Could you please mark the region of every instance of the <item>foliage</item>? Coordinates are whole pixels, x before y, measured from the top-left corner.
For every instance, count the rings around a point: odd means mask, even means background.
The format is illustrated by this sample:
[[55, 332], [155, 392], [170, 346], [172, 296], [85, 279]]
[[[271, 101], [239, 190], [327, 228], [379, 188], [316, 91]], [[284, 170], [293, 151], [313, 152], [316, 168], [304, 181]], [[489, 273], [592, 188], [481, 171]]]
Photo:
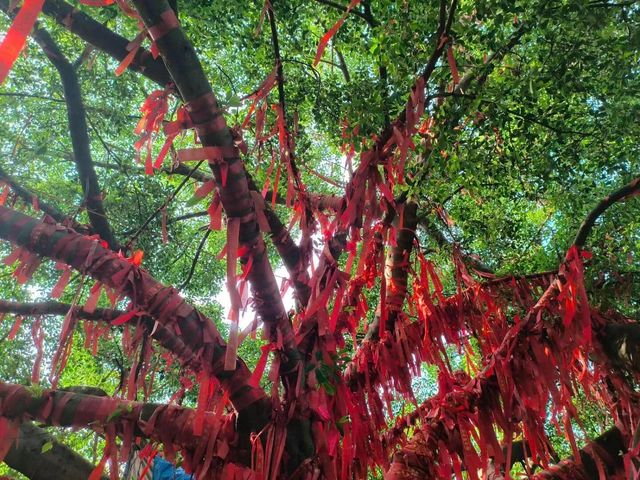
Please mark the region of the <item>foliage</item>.
[[[452, 95], [452, 68], [445, 55], [437, 62], [426, 91], [433, 99], [424, 116], [434, 121], [428, 132], [414, 136], [415, 149], [407, 160], [405, 183], [392, 185], [394, 198], [405, 197], [418, 204], [419, 228], [416, 235], [421, 250], [436, 266], [447, 296], [459, 289], [452, 249], [478, 258], [497, 275], [521, 275], [559, 268], [583, 219], [600, 199], [638, 175], [640, 23], [639, 2], [518, 0], [474, 2], [460, 0], [450, 33], [457, 70], [475, 79], [467, 88]], [[305, 0], [273, 0], [285, 79], [287, 126], [295, 124], [295, 159], [308, 192], [342, 195], [350, 175], [343, 147], [352, 143], [358, 155], [372, 147], [385, 128], [385, 119], [394, 119], [405, 109], [407, 96], [438, 40], [439, 2], [363, 0], [332, 39], [319, 66], [311, 65], [319, 40], [343, 13], [328, 2]], [[75, 65], [88, 118], [91, 151], [109, 221], [121, 245], [144, 251], [143, 267], [163, 284], [179, 286], [181, 295], [216, 322], [225, 339], [229, 328], [225, 262], [218, 258], [227, 241], [226, 231], [213, 231], [203, 240], [210, 219], [204, 213], [212, 198], [193, 198], [201, 182], [190, 178], [160, 214], [155, 214], [186, 177], [159, 170], [149, 177], [137, 162], [133, 131], [140, 118], [140, 107], [157, 85], [133, 70], [116, 77], [117, 61], [92, 47], [43, 14], [39, 21]], [[60, 75], [35, 42], [31, 41], [0, 90], [0, 166], [21, 185], [81, 224], [89, 224], [74, 160]], [[249, 110], [250, 97], [274, 68], [273, 40], [262, 2], [180, 1], [178, 19], [196, 51], [230, 126], [242, 123]], [[591, 304], [605, 311], [611, 307], [636, 319], [640, 310], [637, 276], [640, 271], [640, 202], [630, 199], [610, 208], [589, 237], [588, 249], [594, 253], [585, 273]], [[111, 393], [121, 392], [133, 362], [122, 349], [122, 329], [102, 338], [97, 356], [83, 346], [85, 331], [77, 327], [74, 348], [59, 385], [93, 385]], [[28, 385], [35, 351], [26, 325], [13, 341], [6, 340], [14, 319], [8, 315], [0, 326], [0, 381]], [[329, 396], [339, 394], [336, 385], [367, 331], [364, 320], [340, 350], [324, 356], [322, 350], [306, 367]], [[37, 301], [47, 298], [61, 273], [45, 261], [27, 285], [17, 285], [8, 265], [0, 268], [0, 290], [4, 300]], [[259, 188], [276, 179], [268, 166], [279, 150], [277, 135], [263, 142], [255, 141], [255, 119], [243, 133], [250, 153], [242, 158]], [[168, 367], [161, 348], [155, 347], [150, 363], [157, 372], [149, 401], [168, 402], [186, 375], [197, 386], [197, 377], [173, 364]], [[110, 29], [132, 40], [138, 33], [137, 21], [125, 16], [116, 5], [97, 8], [74, 4]], [[582, 392], [575, 398], [589, 437], [602, 432], [596, 403]], [[437, 391], [438, 369], [425, 365], [414, 385], [418, 404]], [[83, 305], [94, 282], [74, 275], [61, 300]], [[60, 317], [47, 316], [44, 373], [48, 373], [62, 323]], [[239, 353], [253, 371], [268, 341], [259, 335], [242, 343]], [[93, 435], [63, 433], [58, 436], [96, 463]], [[363, 291], [369, 307], [365, 320], [372, 323], [380, 296], [380, 277]], [[177, 138], [163, 170], [175, 159], [175, 150], [193, 146], [191, 134]], [[315, 263], [321, 261], [325, 238], [321, 229], [313, 235]], [[277, 275], [288, 275], [280, 258], [269, 243], [269, 257]], [[286, 227], [295, 215], [289, 207], [273, 204]], [[396, 394], [393, 408], [408, 413], [415, 405]], [[272, 387], [271, 356], [260, 384], [269, 392]], [[521, 30], [518, 40], [494, 62], [484, 60], [502, 49]], [[184, 395], [184, 406], [199, 405], [195, 386]], [[452, 362], [465, 367], [465, 354], [449, 346]], [[276, 112], [268, 107], [265, 131], [277, 126]], [[289, 185], [284, 165], [277, 189], [284, 196]], [[559, 453], [571, 454], [564, 438], [552, 438]], [[295, 220], [291, 235], [298, 241], [305, 231]], [[271, 107], [278, 103], [277, 86], [266, 98]], [[172, 119], [180, 103], [173, 97], [168, 108]], [[9, 17], [0, 17], [0, 32], [10, 27]], [[156, 155], [165, 139], [160, 134], [153, 146]], [[482, 362], [477, 344], [471, 356]], [[10, 245], [2, 244], [2, 254], [10, 254]], [[105, 294], [98, 306], [110, 307]], [[408, 296], [416, 290], [410, 281]]]

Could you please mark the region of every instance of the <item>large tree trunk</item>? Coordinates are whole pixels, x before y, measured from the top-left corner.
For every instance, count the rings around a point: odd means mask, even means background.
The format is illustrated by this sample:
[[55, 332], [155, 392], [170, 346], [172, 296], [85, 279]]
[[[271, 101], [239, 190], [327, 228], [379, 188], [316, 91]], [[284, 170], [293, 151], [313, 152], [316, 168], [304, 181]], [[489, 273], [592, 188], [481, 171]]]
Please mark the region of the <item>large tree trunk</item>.
[[[410, 268], [410, 259], [415, 237], [415, 231], [418, 223], [417, 212], [417, 203], [409, 201], [399, 208], [399, 214], [395, 221], [396, 233], [396, 245], [388, 247], [384, 268], [385, 284], [385, 290], [384, 305], [380, 304], [374, 320], [369, 326], [364, 341], [376, 340], [384, 336], [386, 331], [393, 332], [395, 323], [402, 314], [407, 292], [408, 275]], [[384, 315], [384, 331], [380, 331], [380, 326]]]

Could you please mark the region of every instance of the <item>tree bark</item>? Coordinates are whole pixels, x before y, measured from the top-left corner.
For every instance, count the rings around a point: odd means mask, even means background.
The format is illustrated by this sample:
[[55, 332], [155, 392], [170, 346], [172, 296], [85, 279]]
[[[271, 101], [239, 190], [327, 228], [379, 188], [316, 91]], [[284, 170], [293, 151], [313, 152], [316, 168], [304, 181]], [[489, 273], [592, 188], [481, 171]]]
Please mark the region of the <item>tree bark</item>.
[[171, 351], [180, 359], [187, 362], [196, 371], [204, 370], [219, 380], [224, 388], [229, 392], [230, 401], [238, 411], [245, 414], [248, 421], [253, 422], [258, 429], [264, 424], [269, 413], [268, 401], [263, 391], [248, 384], [251, 373], [243, 361], [237, 358], [235, 370], [224, 370], [226, 345], [212, 322], [193, 307], [187, 304], [173, 288], [164, 286], [155, 280], [145, 271], [133, 265], [122, 257], [103, 247], [97, 242], [64, 227], [43, 223], [0, 205], [0, 238], [10, 241], [42, 256], [48, 257], [67, 264], [90, 276], [130, 298], [135, 307], [145, 312], [170, 332], [179, 337]]
[[[87, 480], [94, 468], [92, 464], [66, 446], [57, 441], [44, 430], [28, 422], [23, 422], [20, 428], [19, 436], [10, 449], [3, 460], [7, 465], [32, 480]], [[50, 444], [51, 448], [43, 452], [43, 447]], [[101, 479], [106, 480], [106, 476]]]
[[400, 209], [399, 215], [396, 219], [396, 245], [388, 248], [385, 263], [385, 305], [379, 305], [379, 309], [365, 336], [365, 341], [371, 341], [385, 334], [379, 331], [381, 315], [385, 315], [385, 331], [393, 332], [395, 324], [402, 312], [407, 293], [408, 274], [410, 269], [410, 259], [415, 237], [415, 231], [418, 223], [417, 210], [417, 203], [410, 201], [404, 204]]
[[198, 410], [172, 405], [126, 401], [115, 398], [75, 393], [62, 390], [53, 390], [33, 391], [24, 386], [0, 382], [0, 415], [10, 419], [26, 420], [30, 419], [50, 425], [65, 427], [89, 427], [99, 432], [107, 431], [112, 428], [115, 433], [124, 436], [131, 435], [161, 442], [168, 448], [175, 446], [193, 451], [201, 446], [203, 439], [207, 439], [215, 432], [220, 432], [219, 440], [232, 442], [235, 430], [233, 422], [228, 422], [229, 416], [208, 411], [202, 411], [203, 430], [201, 435], [194, 434], [194, 424], [198, 416]]
[[102, 200], [103, 196], [93, 164], [85, 110], [80, 86], [77, 74], [73, 66], [62, 53], [57, 45], [46, 31], [36, 26], [32, 34], [58, 72], [61, 78], [67, 110], [68, 126], [72, 144], [74, 161], [84, 196], [84, 202], [90, 222], [94, 230], [102, 239], [106, 241], [112, 250], [117, 251], [121, 248], [114, 236], [105, 211]]
[[239, 222], [239, 232], [238, 243], [243, 252], [240, 259], [246, 265], [251, 258], [251, 268], [247, 276], [252, 289], [254, 305], [264, 324], [266, 336], [270, 342], [283, 347], [279, 350], [283, 356], [283, 367], [281, 371], [287, 379], [288, 388], [295, 386], [300, 358], [295, 342], [292, 325], [283, 304], [257, 221], [253, 199], [250, 193], [245, 169], [231, 131], [228, 127], [193, 47], [178, 24], [165, 24], [165, 17], [173, 13], [167, 1], [134, 0], [135, 4], [147, 28], [161, 27], [164, 33], [155, 42], [164, 60], [168, 70], [185, 103], [203, 147], [218, 147], [223, 160], [209, 163], [216, 182], [220, 199], [228, 219], [233, 222]]

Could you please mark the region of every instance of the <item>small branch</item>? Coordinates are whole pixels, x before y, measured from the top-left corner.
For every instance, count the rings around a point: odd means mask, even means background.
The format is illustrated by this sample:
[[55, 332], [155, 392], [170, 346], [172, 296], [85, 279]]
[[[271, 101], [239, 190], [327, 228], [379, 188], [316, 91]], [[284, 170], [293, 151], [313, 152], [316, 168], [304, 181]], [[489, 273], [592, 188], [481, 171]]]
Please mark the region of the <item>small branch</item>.
[[167, 224], [177, 223], [177, 222], [190, 219], [203, 217], [208, 215], [208, 211], [204, 210], [206, 211], [202, 211], [192, 212], [167, 220]]
[[[419, 223], [425, 231], [425, 233], [435, 241], [440, 248], [446, 248], [450, 250], [454, 248], [454, 244], [448, 240], [442, 232], [431, 222], [426, 219], [422, 218]], [[489, 274], [494, 274], [493, 270], [478, 259], [462, 250], [460, 252], [463, 259], [471, 268], [477, 271]]]
[[627, 7], [635, 5], [638, 1], [632, 1], [620, 2], [610, 3], [606, 1], [593, 1], [586, 5], [591, 8], [616, 8]]
[[526, 25], [522, 24], [521, 27], [512, 34], [506, 44], [505, 44], [496, 50], [487, 58], [485, 63], [480, 67], [481, 73], [477, 75], [474, 71], [471, 71], [462, 77], [458, 85], [455, 86], [454, 93], [465, 93], [466, 90], [471, 82], [475, 79], [478, 84], [483, 85], [489, 74], [496, 64], [499, 61], [518, 44], [521, 38], [527, 30]]
[[0, 167], [0, 179], [10, 186], [13, 192], [25, 202], [30, 205], [38, 204], [39, 209], [54, 219], [57, 223], [67, 223], [71, 222], [70, 225], [75, 231], [87, 233], [89, 228], [74, 221], [57, 208], [41, 200], [37, 195], [23, 187], [12, 177], [10, 176]]
[[286, 106], [285, 102], [284, 79], [282, 61], [280, 53], [279, 42], [276, 22], [273, 7], [270, 2], [268, 10], [268, 14], [271, 32], [271, 38], [274, 54], [276, 69], [279, 103], [282, 109], [284, 118], [283, 119], [286, 123]]
[[345, 82], [349, 83], [351, 79], [349, 71], [344, 57], [340, 50], [336, 47], [334, 45], [334, 49], [337, 55], [339, 63], [337, 66], [342, 72], [345, 79]]
[[627, 184], [607, 196], [590, 212], [581, 225], [572, 244], [580, 248], [584, 247], [585, 242], [593, 227], [597, 219], [611, 206], [617, 202], [635, 194], [640, 190], [640, 177], [638, 177]]
[[[439, 25], [435, 37], [435, 47], [425, 67], [419, 75], [427, 85], [439, 59], [445, 51], [446, 43], [441, 42], [442, 36], [447, 36], [451, 27], [457, 5], [457, 0], [452, 0], [448, 15], [442, 13], [442, 5], [446, 0], [441, 0], [441, 12]], [[382, 133], [376, 142], [376, 148], [381, 151], [382, 148], [392, 136], [392, 128], [388, 127], [383, 129]], [[397, 125], [404, 125], [406, 118], [406, 109], [402, 109], [396, 120], [393, 123]]]
[[446, 25], [447, 4], [447, 0], [440, 0], [439, 5], [439, 29], [445, 25]]
[[60, 103], [66, 103], [64, 99], [54, 98], [56, 97], [44, 96], [35, 94], [31, 94], [22, 92], [0, 92], [0, 96], [14, 97], [19, 98], [30, 98]]
[[204, 163], [204, 160], [200, 160], [185, 176], [183, 180], [165, 200], [143, 223], [129, 239], [126, 244], [128, 248], [132, 246], [133, 243], [160, 212], [173, 200], [186, 184], [191, 177], [198, 169], [200, 165]]
[[76, 317], [80, 319], [95, 321], [104, 321], [109, 322], [117, 318], [125, 312], [118, 310], [97, 308], [92, 312], [87, 312], [80, 306], [75, 306], [61, 302], [51, 301], [30, 303], [7, 301], [1, 300], [0, 303], [0, 313], [8, 313], [18, 315], [30, 316], [53, 315], [65, 315], [72, 309]]
[[[347, 12], [347, 7], [330, 0], [316, 0], [316, 2], [323, 4], [335, 9], [343, 12]], [[361, 11], [356, 9], [352, 9], [349, 13], [362, 19], [366, 22], [371, 25], [369, 17], [365, 13]]]
[[280, 148], [284, 148], [289, 155], [289, 161], [294, 178], [293, 179], [299, 194], [303, 191], [301, 178], [295, 161], [295, 157], [290, 137], [291, 133], [286, 111], [286, 101], [284, 85], [283, 63], [281, 58], [277, 28], [273, 6], [270, 2], [269, 4], [268, 13], [270, 23], [272, 44], [274, 51], [278, 91], [279, 103], [285, 130], [285, 139], [286, 145]]
[[211, 229], [207, 228], [198, 246], [194, 257], [187, 277], [183, 283], [178, 287], [178, 290], [182, 290], [187, 287], [191, 280], [195, 271], [195, 269], [201, 253], [211, 232]]

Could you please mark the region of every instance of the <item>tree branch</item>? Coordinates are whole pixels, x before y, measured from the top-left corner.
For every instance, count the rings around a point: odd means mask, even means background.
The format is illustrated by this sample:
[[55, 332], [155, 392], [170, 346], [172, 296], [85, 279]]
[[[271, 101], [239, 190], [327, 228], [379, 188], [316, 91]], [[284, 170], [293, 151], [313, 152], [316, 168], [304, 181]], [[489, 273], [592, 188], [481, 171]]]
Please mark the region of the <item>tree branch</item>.
[[274, 52], [274, 56], [275, 62], [279, 104], [282, 112], [283, 120], [285, 127], [285, 140], [287, 145], [283, 146], [289, 154], [289, 161], [291, 166], [291, 170], [294, 176], [294, 181], [299, 192], [302, 190], [300, 175], [295, 162], [295, 156], [291, 144], [291, 133], [286, 111], [286, 101], [284, 85], [284, 80], [283, 64], [281, 56], [276, 21], [272, 2], [269, 3], [268, 14], [270, 23], [272, 44]]
[[184, 281], [178, 288], [179, 290], [183, 290], [190, 282], [193, 276], [198, 261], [201, 253], [211, 232], [211, 229], [207, 228], [198, 246], [195, 254], [187, 277]]
[[[382, 63], [382, 53], [380, 52], [378, 56], [378, 73], [380, 82], [379, 83], [381, 99], [381, 104], [384, 120], [384, 128], [387, 129], [391, 127], [389, 96], [389, 90], [388, 71], [387, 66]], [[380, 24], [375, 19], [372, 12], [370, 0], [363, 0], [362, 2], [364, 14], [371, 29], [375, 29]]]
[[[131, 41], [115, 33], [80, 10], [62, 0], [47, 0], [43, 7], [43, 13], [53, 18], [62, 27], [77, 35], [88, 43], [119, 61], [123, 60], [129, 53], [127, 46]], [[164, 88], [172, 81], [164, 64], [161, 59], [154, 59], [150, 52], [140, 47], [128, 69], [141, 73], [141, 74]], [[6, 11], [11, 0], [0, 0], [0, 8]]]
[[[31, 480], [87, 480], [95, 467], [85, 459], [63, 444], [57, 441], [44, 430], [28, 422], [23, 422], [20, 428], [19, 435], [5, 457], [4, 462], [10, 467], [26, 476]], [[50, 446], [48, 450], [44, 451], [45, 445]], [[101, 480], [107, 480], [102, 475]]]
[[111, 322], [126, 312], [112, 309], [97, 308], [91, 312], [85, 311], [82, 306], [74, 306], [70, 304], [55, 301], [37, 302], [31, 303], [0, 300], [0, 313], [8, 313], [27, 316], [56, 315], [66, 315], [71, 309], [77, 318], [86, 320]]
[[[421, 218], [419, 222], [421, 227], [422, 227], [427, 235], [433, 239], [440, 248], [446, 248], [450, 250], [454, 248], [454, 246], [436, 226], [426, 218]], [[473, 255], [472, 255], [462, 250], [460, 252], [464, 260], [472, 269], [482, 273], [493, 274], [494, 271]]]
[[[301, 302], [305, 303], [309, 296], [308, 275], [301, 261], [301, 251], [292, 238], [289, 231], [268, 203], [261, 200], [261, 194], [251, 175], [246, 172], [249, 189], [254, 193], [253, 197], [254, 209], [263, 211], [269, 227], [269, 235], [281, 258], [292, 280], [296, 296]], [[312, 196], [311, 201], [317, 201], [318, 205], [329, 208], [333, 205], [334, 196]], [[207, 211], [190, 213], [173, 219], [171, 223], [181, 220], [209, 215]], [[169, 172], [184, 175], [189, 169], [185, 165], [179, 164]], [[215, 179], [210, 175], [197, 171], [201, 181], [210, 181]], [[276, 203], [284, 205], [287, 200], [280, 195], [276, 195]], [[269, 191], [266, 196], [269, 198]]]
[[[457, 0], [452, 0], [448, 13], [448, 18], [446, 15], [442, 17], [436, 33], [435, 42], [436, 46], [428, 60], [426, 65], [419, 77], [423, 79], [426, 86], [434, 70], [438, 60], [442, 55], [448, 43], [440, 41], [443, 37], [448, 35], [454, 16], [457, 5]], [[391, 137], [393, 132], [391, 126], [384, 129], [376, 143], [376, 146], [380, 151]], [[404, 125], [406, 118], [406, 109], [402, 109], [398, 117], [394, 122], [395, 125]], [[446, 18], [446, 22], [442, 21]]]
[[379, 330], [382, 316], [384, 316], [385, 331], [394, 332], [394, 325], [401, 317], [404, 303], [407, 293], [408, 274], [410, 270], [410, 259], [415, 237], [415, 231], [418, 223], [417, 210], [417, 203], [410, 201], [404, 204], [396, 219], [396, 245], [388, 248], [385, 263], [384, 273], [385, 277], [385, 305], [379, 305], [375, 318], [368, 328], [365, 337], [365, 341], [371, 341], [379, 338], [380, 334]]
[[[62, 390], [31, 390], [23, 386], [0, 382], [0, 415], [10, 419], [24, 420], [31, 419], [50, 425], [91, 428], [99, 432], [110, 431], [125, 437], [129, 431], [136, 437], [148, 438], [161, 443], [172, 452], [176, 446], [193, 454], [198, 452], [204, 457], [194, 459], [195, 466], [201, 465], [206, 455], [205, 449], [200, 447], [204, 438], [223, 443], [232, 442], [235, 426], [233, 421], [228, 421], [229, 416], [207, 411], [201, 413], [203, 425], [202, 435], [194, 435], [194, 425], [199, 415], [196, 410], [173, 405], [126, 401], [115, 398], [75, 393]], [[230, 456], [220, 460], [226, 462], [250, 459], [248, 452], [233, 451]]]
[[603, 468], [607, 478], [613, 478], [624, 469], [623, 457], [619, 453], [627, 451], [629, 441], [619, 428], [613, 427], [588, 443], [588, 445], [579, 450], [580, 462], [573, 457], [564, 460], [544, 471], [537, 473], [532, 478], [536, 480], [562, 480], [570, 478], [578, 478], [586, 480], [600, 480], [599, 465]]
[[[441, 41], [448, 33], [452, 23], [457, 5], [457, 0], [452, 0], [448, 15], [443, 15], [439, 24], [435, 37], [435, 47], [425, 67], [419, 77], [427, 85], [438, 60], [443, 55], [446, 43]], [[378, 161], [392, 154], [395, 144], [389, 149], [384, 150], [393, 133], [393, 126], [404, 129], [406, 118], [406, 108], [402, 110], [392, 125], [384, 128], [381, 134], [376, 140], [374, 145], [370, 152], [363, 152], [360, 158], [366, 158], [364, 153], [374, 153]], [[328, 265], [339, 259], [347, 244], [348, 226], [341, 224], [327, 244], [332, 258], [331, 262], [325, 255], [321, 260], [321, 265], [317, 268], [321, 271], [326, 271]], [[347, 184], [338, 214], [339, 219], [349, 204], [357, 200], [352, 197], [357, 190], [355, 186], [365, 181], [365, 177], [368, 173], [367, 165], [361, 161], [360, 166]], [[309, 352], [315, 342], [315, 335], [317, 331], [317, 318], [309, 315], [298, 329], [298, 335], [303, 352]], [[363, 202], [363, 196], [360, 194], [359, 201]], [[360, 223], [360, 217], [356, 220]], [[325, 279], [320, 278], [320, 282]]]
[[[248, 187], [246, 172], [232, 133], [228, 127], [193, 47], [178, 25], [166, 26], [164, 19], [170, 7], [166, 1], [133, 0], [147, 28], [163, 25], [167, 28], [167, 33], [157, 40], [156, 44], [185, 103], [203, 146], [221, 148], [223, 162], [210, 164], [217, 186], [221, 202], [228, 219], [239, 224], [238, 243], [245, 253], [239, 258], [243, 264], [247, 264], [251, 256], [252, 266], [247, 277], [252, 288], [254, 304], [266, 330], [266, 337], [272, 342], [283, 346], [281, 353], [284, 357], [282, 372], [290, 376], [295, 372], [296, 379], [300, 356], [297, 350], [291, 322], [284, 307], [277, 283], [271, 267], [257, 221], [253, 200]], [[292, 387], [295, 381], [291, 378], [287, 387]], [[223, 181], [223, 168], [227, 181]]]
[[[0, 301], [0, 314], [8, 313], [17, 315], [28, 316], [65, 315], [71, 311], [74, 317], [81, 320], [104, 322], [110, 323], [127, 312], [121, 310], [97, 308], [92, 312], [88, 312], [81, 306], [76, 306], [60, 302], [52, 301], [29, 303], [6, 301]], [[189, 366], [196, 371], [201, 367], [201, 361], [197, 352], [187, 345], [174, 331], [156, 323], [154, 319], [147, 315], [142, 315], [139, 320], [150, 336], [164, 348], [173, 353], [182, 364]]]
[[338, 58], [338, 67], [342, 72], [345, 80], [348, 84], [351, 80], [350, 74], [344, 57], [341, 51], [334, 45], [334, 49]]
[[[172, 350], [179, 359], [188, 359], [195, 372], [203, 370], [218, 379], [229, 395], [230, 401], [239, 412], [258, 425], [266, 421], [265, 416], [268, 402], [263, 391], [249, 384], [251, 373], [244, 362], [238, 357], [234, 370], [224, 370], [224, 360], [227, 347], [211, 320], [185, 302], [175, 289], [160, 284], [145, 271], [129, 263], [126, 259], [103, 247], [97, 242], [63, 227], [40, 222], [6, 207], [0, 206], [0, 238], [13, 242], [39, 255], [65, 263], [130, 298], [135, 307], [145, 312], [170, 332], [179, 332], [180, 338]], [[182, 341], [187, 350], [178, 349]]]
[[596, 221], [608, 208], [617, 202], [633, 195], [640, 191], [640, 176], [622, 187], [608, 195], [601, 201], [596, 206], [587, 216], [581, 225], [574, 239], [573, 244], [580, 248], [582, 248]]
[[0, 167], [0, 179], [10, 186], [12, 191], [27, 204], [32, 205], [36, 205], [37, 203], [38, 208], [59, 223], [70, 223], [70, 226], [79, 232], [87, 233], [91, 230], [86, 226], [78, 223], [70, 217], [66, 215], [57, 208], [43, 201], [35, 194], [22, 186], [12, 177], [8, 174]]
[[[323, 4], [335, 9], [343, 12], [347, 12], [347, 7], [333, 1], [329, 0], [316, 0], [316, 2]], [[362, 19], [366, 22], [372, 27], [372, 19], [364, 12], [354, 8], [349, 13]]]
[[32, 34], [60, 75], [67, 107], [67, 115], [75, 165], [85, 197], [85, 203], [90, 222], [94, 230], [101, 238], [107, 242], [112, 250], [116, 251], [120, 250], [120, 246], [114, 236], [105, 212], [102, 200], [102, 194], [95, 171], [91, 154], [87, 123], [80, 85], [76, 72], [71, 63], [64, 56], [54, 41], [46, 31], [36, 25]]

